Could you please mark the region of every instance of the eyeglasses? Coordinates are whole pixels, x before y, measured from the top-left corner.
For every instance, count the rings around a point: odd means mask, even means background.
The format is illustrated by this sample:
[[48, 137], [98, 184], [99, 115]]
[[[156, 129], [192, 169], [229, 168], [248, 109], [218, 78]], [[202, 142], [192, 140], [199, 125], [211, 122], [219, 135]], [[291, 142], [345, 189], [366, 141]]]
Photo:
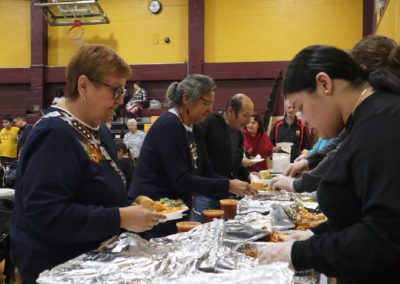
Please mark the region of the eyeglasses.
[[127, 90], [125, 87], [121, 87], [115, 86], [93, 79], [88, 76], [86, 76], [89, 80], [97, 84], [99, 84], [107, 87], [111, 90], [113, 94], [113, 98], [114, 100], [118, 100], [119, 98], [124, 96], [126, 94]]
[[214, 106], [214, 102], [206, 99], [202, 97], [200, 97], [200, 101], [201, 99], [202, 101], [206, 107], [211, 108]]

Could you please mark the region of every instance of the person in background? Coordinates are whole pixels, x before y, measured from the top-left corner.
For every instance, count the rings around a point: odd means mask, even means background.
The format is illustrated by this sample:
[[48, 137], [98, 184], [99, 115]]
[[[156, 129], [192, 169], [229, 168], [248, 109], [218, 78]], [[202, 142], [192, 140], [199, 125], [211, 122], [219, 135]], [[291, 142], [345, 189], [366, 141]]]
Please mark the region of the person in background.
[[130, 152], [127, 147], [122, 141], [118, 141], [117, 143], [116, 141], [116, 149], [120, 167], [125, 176], [126, 180], [126, 186], [128, 190], [130, 186], [135, 167], [134, 165], [134, 161], [132, 157]]
[[2, 119], [2, 124], [3, 128], [0, 131], [0, 162], [4, 165], [8, 163], [12, 163], [13, 161], [17, 159], [17, 140], [19, 128], [12, 126], [13, 121], [13, 117], [10, 115], [5, 115]]
[[16, 116], [14, 119], [14, 125], [19, 128], [18, 134], [17, 137], [17, 154], [18, 156], [21, 151], [23, 146], [32, 128], [32, 126], [26, 122], [26, 120], [25, 116]]
[[51, 106], [54, 106], [61, 102], [63, 102], [65, 100], [64, 93], [61, 89], [57, 90], [55, 95], [51, 104]]
[[283, 119], [279, 120], [275, 123], [271, 129], [269, 136], [271, 141], [274, 146], [273, 152], [278, 152], [282, 149], [276, 144], [282, 142], [288, 142], [293, 143], [292, 148], [291, 146], [290, 161], [292, 162], [299, 156], [302, 150], [306, 149], [310, 149], [312, 145], [310, 138], [310, 133], [307, 127], [302, 124], [300, 120], [298, 120], [296, 116], [296, 112], [291, 102], [290, 102], [286, 98], [285, 103], [285, 114]]
[[105, 123], [106, 126], [109, 130], [111, 133], [112, 127], [112, 123], [113, 122], [109, 121]]
[[[199, 194], [211, 196], [224, 196], [231, 193], [241, 196], [248, 194], [256, 195], [257, 191], [250, 187], [248, 183], [235, 179], [230, 179], [214, 174], [206, 153], [203, 132], [197, 123], [204, 121], [211, 112], [214, 101], [216, 85], [210, 77], [198, 74], [188, 75], [182, 82], [175, 82], [170, 85], [166, 95], [170, 110], [160, 116], [151, 127], [145, 138], [139, 157], [130, 189], [129, 196], [132, 200], [141, 195], [145, 195], [155, 200], [166, 197], [172, 199], [181, 199], [192, 210], [192, 195]], [[151, 231], [144, 233], [143, 237], [147, 239], [169, 235], [177, 232], [175, 221], [170, 221], [156, 227]]]
[[[251, 116], [254, 111], [254, 106], [252, 100], [247, 96], [243, 94], [236, 94], [229, 99], [224, 112], [210, 115], [201, 125], [205, 138], [205, 148], [213, 170], [218, 174], [229, 179], [236, 179], [248, 182], [250, 170], [247, 168], [255, 164], [248, 159], [244, 159], [243, 136], [242, 131], [251, 120]], [[202, 211], [208, 209], [219, 209], [220, 205], [219, 200], [226, 198], [237, 198], [230, 193], [226, 192], [222, 195], [200, 194], [195, 194], [194, 199], [194, 203], [192, 215], [192, 219], [196, 221], [203, 221]]]
[[135, 159], [137, 159], [139, 156], [142, 145], [146, 135], [144, 132], [137, 129], [137, 121], [133, 118], [132, 118], [127, 121], [127, 125], [129, 132], [124, 135], [123, 141], [128, 148]]
[[310, 155], [316, 152], [319, 152], [325, 148], [328, 144], [332, 142], [335, 138], [331, 138], [327, 139], [319, 138], [317, 142], [313, 147], [313, 148], [306, 153]]
[[140, 206], [133, 206], [128, 203], [123, 174], [117, 165], [118, 160], [112, 135], [105, 125], [114, 116], [114, 109], [117, 104], [122, 104], [126, 81], [131, 75], [131, 67], [112, 50], [102, 45], [83, 45], [72, 58], [66, 68], [66, 98], [63, 107], [54, 107], [33, 127], [25, 144], [18, 163], [15, 204], [10, 226], [11, 252], [23, 283], [35, 283], [39, 273], [96, 248], [104, 241], [124, 230], [140, 232], [150, 229], [164, 219], [163, 215], [152, 212]]
[[125, 106], [126, 111], [134, 117], [138, 117], [140, 115], [140, 111], [143, 109], [148, 107], [149, 103], [148, 95], [146, 90], [141, 87], [139, 81], [135, 81], [133, 84], [133, 93], [131, 97]]
[[[327, 46], [311, 46], [300, 51], [289, 65], [283, 84], [283, 92], [300, 111], [311, 126], [317, 130], [324, 139], [334, 137], [345, 128], [346, 137], [320, 182], [317, 196], [320, 209], [328, 217], [327, 221], [314, 228], [312, 233], [308, 231], [298, 234], [299, 241], [276, 244], [267, 244], [258, 254], [259, 263], [266, 264], [278, 261], [288, 262], [297, 270], [313, 269], [328, 276], [337, 277], [338, 283], [390, 283], [397, 279], [400, 260], [400, 203], [399, 185], [400, 151], [395, 151], [400, 143], [400, 57], [400, 46], [395, 47], [388, 58], [388, 68], [380, 68], [368, 73], [343, 50]], [[386, 147], [381, 147], [384, 140]]]
[[15, 160], [8, 165], [4, 174], [4, 178], [3, 183], [5, 188], [10, 188], [15, 189], [15, 183], [17, 175], [17, 172], [18, 160]]
[[267, 169], [267, 158], [272, 154], [273, 146], [268, 136], [265, 132], [262, 121], [260, 117], [257, 113], [253, 113], [250, 122], [243, 131], [244, 139], [243, 146], [247, 153], [252, 157], [259, 155], [265, 160], [250, 167], [252, 171], [256, 171], [256, 172]]

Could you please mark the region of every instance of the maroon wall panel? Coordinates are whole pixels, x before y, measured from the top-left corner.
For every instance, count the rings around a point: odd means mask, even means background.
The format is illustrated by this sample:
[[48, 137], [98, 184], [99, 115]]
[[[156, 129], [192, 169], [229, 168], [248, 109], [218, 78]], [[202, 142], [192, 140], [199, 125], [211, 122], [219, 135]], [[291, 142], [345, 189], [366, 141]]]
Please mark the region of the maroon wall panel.
[[3, 84], [21, 84], [30, 83], [30, 68], [0, 68], [0, 86]]
[[190, 74], [201, 74], [203, 70], [202, 69], [202, 65], [204, 61], [204, 0], [189, 0], [189, 40], [188, 53], [189, 57], [188, 72]]
[[243, 93], [249, 96], [253, 101], [255, 107], [255, 111], [262, 115], [264, 112], [266, 105], [268, 99], [273, 85], [273, 80], [216, 80], [217, 87], [214, 110], [217, 111], [225, 109], [226, 103], [230, 97], [238, 93]]
[[374, 33], [376, 27], [375, 6], [375, 0], [363, 0], [363, 37], [370, 35]]
[[30, 109], [29, 103], [32, 99], [32, 93], [29, 84], [0, 84], [0, 110], [15, 109], [21, 109], [26, 110]]

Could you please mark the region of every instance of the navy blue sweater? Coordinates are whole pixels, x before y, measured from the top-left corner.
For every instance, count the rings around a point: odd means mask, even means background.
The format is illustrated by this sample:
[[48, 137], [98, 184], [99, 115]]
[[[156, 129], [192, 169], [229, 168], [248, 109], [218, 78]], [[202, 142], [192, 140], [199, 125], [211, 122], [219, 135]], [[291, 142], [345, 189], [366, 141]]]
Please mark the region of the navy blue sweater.
[[[97, 163], [90, 160], [81, 143], [82, 138], [67, 122], [55, 117], [42, 119], [32, 130], [24, 146], [18, 167], [18, 177], [16, 191], [15, 206], [10, 227], [12, 252], [16, 265], [20, 270], [24, 281], [29, 282], [34, 281], [40, 272], [97, 247], [104, 240], [120, 232], [120, 220], [118, 207], [122, 207], [127, 204], [126, 191], [120, 177], [107, 161], [103, 160]], [[116, 162], [117, 160], [114, 144], [111, 134], [106, 127], [101, 127], [98, 133], [101, 142]]]
[[192, 195], [195, 193], [216, 196], [222, 195], [228, 193], [229, 187], [229, 180], [214, 173], [211, 167], [205, 151], [203, 134], [200, 127], [195, 124], [193, 128], [193, 139], [197, 146], [197, 169], [194, 168], [189, 147], [189, 137], [187, 131], [176, 115], [170, 112], [166, 112], [156, 120], [149, 130], [143, 143], [128, 196], [133, 199], [137, 196], [142, 195], [148, 196], [155, 200], [158, 200], [163, 197], [174, 198], [181, 198], [190, 208], [192, 204]]

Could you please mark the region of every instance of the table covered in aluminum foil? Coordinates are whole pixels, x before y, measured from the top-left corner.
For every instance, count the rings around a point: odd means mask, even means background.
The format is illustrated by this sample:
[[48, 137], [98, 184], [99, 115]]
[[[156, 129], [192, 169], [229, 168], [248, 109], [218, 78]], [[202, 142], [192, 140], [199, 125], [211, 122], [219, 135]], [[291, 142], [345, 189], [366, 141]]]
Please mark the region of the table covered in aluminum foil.
[[[84, 254], [54, 268], [41, 273], [37, 281], [42, 284], [51, 283], [205, 283], [269, 283], [318, 283], [318, 274], [311, 272], [294, 275], [287, 263], [275, 263], [268, 265], [261, 265], [254, 259], [236, 251], [238, 245], [256, 240], [264, 236], [266, 230], [288, 224], [290, 218], [284, 214], [279, 206], [287, 208], [293, 207], [293, 197], [284, 195], [276, 199], [255, 199], [247, 197], [240, 201], [236, 218], [227, 222], [216, 220], [198, 227], [187, 233], [182, 233], [147, 241], [133, 233], [124, 233], [105, 242], [96, 250]], [[254, 226], [255, 221], [259, 226]]]
[[235, 252], [234, 249], [223, 245], [224, 223], [221, 219], [198, 227], [187, 233], [183, 233], [153, 240], [149, 242], [132, 233], [125, 233], [104, 243], [96, 250], [79, 256], [50, 270], [43, 271], [38, 278], [38, 283], [182, 283], [204, 283], [208, 281], [215, 283], [291, 283], [294, 274], [285, 263], [277, 263], [266, 266], [260, 265], [253, 259], [241, 253]]

